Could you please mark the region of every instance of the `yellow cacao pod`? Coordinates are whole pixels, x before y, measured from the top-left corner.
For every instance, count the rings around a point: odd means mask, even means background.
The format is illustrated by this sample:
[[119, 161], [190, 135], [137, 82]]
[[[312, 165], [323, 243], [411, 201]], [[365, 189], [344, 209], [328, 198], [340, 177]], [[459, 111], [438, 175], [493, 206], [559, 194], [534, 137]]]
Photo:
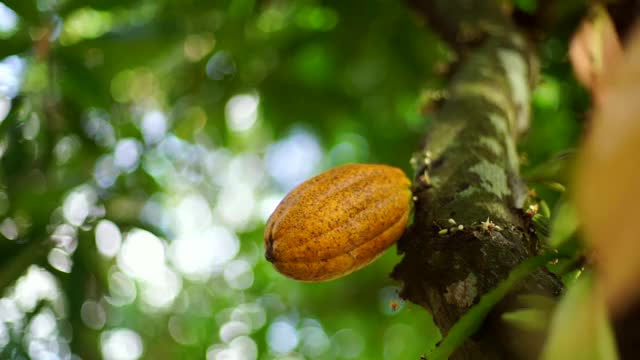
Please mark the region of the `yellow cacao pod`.
[[401, 236], [407, 225], [411, 207], [410, 181], [400, 169], [384, 165], [362, 164], [348, 164], [331, 169], [303, 183], [289, 193], [277, 207], [267, 222], [264, 234], [266, 257], [280, 273], [295, 279], [305, 281], [327, 281], [346, 275], [367, 265], [376, 259]]

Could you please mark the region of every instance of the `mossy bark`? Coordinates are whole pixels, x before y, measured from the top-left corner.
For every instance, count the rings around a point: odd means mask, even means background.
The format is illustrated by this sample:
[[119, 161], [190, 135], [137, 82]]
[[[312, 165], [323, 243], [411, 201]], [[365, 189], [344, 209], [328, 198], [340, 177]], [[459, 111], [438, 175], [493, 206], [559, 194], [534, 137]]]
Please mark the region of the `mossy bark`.
[[[404, 283], [403, 296], [429, 310], [443, 334], [485, 293], [502, 281], [517, 264], [539, 252], [539, 242], [529, 225], [529, 218], [522, 208], [528, 192], [520, 177], [516, 142], [520, 133], [528, 127], [530, 94], [535, 81], [535, 59], [525, 39], [510, 22], [497, 3], [487, 0], [415, 1], [415, 7], [426, 17], [431, 28], [442, 36], [458, 53], [459, 61], [450, 81], [448, 96], [437, 113], [420, 152], [412, 159], [417, 171], [414, 181], [415, 208], [414, 223], [397, 246], [405, 256], [392, 275]], [[503, 332], [499, 314], [510, 306], [506, 300], [495, 309], [479, 332], [454, 354], [455, 359], [495, 359], [521, 357], [508, 336], [514, 332]], [[540, 269], [516, 290], [557, 295], [561, 289], [561, 283], [550, 273]], [[524, 347], [529, 355], [535, 356], [530, 347]]]

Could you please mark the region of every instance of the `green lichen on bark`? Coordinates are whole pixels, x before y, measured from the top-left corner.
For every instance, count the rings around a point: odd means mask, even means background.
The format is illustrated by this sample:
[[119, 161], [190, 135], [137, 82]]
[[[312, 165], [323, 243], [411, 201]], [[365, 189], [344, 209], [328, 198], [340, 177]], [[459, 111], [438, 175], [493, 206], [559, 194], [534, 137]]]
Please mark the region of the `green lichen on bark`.
[[502, 156], [504, 152], [504, 148], [498, 141], [498, 140], [492, 137], [488, 137], [480, 136], [478, 139], [479, 144], [483, 147], [489, 150], [497, 156], [500, 157]]
[[508, 185], [507, 178], [504, 168], [502, 166], [488, 162], [487, 160], [483, 158], [469, 169], [471, 173], [477, 174], [480, 179], [480, 186], [487, 192], [495, 195], [500, 198], [511, 195], [511, 191]]

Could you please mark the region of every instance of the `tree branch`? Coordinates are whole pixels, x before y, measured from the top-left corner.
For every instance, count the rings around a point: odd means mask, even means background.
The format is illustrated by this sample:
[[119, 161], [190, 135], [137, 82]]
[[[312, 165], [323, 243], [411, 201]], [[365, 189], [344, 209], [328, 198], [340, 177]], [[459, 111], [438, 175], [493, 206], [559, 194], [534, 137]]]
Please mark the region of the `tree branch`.
[[[429, 20], [431, 25], [460, 54], [460, 60], [449, 86], [449, 96], [438, 113], [426, 137], [426, 146], [411, 160], [416, 164], [417, 174], [414, 183], [414, 194], [416, 198], [414, 223], [397, 247], [405, 256], [392, 275], [404, 283], [403, 296], [431, 311], [436, 323], [444, 334], [484, 294], [503, 280], [516, 265], [539, 252], [539, 242], [529, 225], [529, 220], [522, 208], [528, 192], [519, 175], [519, 163], [515, 145], [518, 135], [528, 126], [530, 94], [535, 80], [535, 59], [525, 40], [494, 1], [482, 0], [413, 1], [416, 8]], [[489, 359], [518, 357], [501, 332], [499, 312], [509, 307], [506, 299], [494, 315], [489, 317], [480, 332], [453, 355], [457, 359]], [[556, 277], [543, 269], [532, 275], [518, 291], [552, 294], [558, 294], [562, 286]]]

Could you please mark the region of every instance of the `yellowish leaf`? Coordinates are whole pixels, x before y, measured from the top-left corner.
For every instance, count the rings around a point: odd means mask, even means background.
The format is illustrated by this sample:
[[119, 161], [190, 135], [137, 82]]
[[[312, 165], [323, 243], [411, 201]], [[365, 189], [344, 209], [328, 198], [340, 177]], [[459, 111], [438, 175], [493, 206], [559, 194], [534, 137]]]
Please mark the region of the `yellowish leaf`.
[[596, 103], [601, 99], [603, 89], [602, 82], [619, 61], [623, 53], [622, 46], [613, 23], [606, 10], [602, 5], [596, 5], [589, 16], [584, 20], [578, 30], [573, 36], [570, 44], [569, 55], [576, 77], [586, 88], [590, 89]]
[[608, 319], [606, 307], [602, 298], [595, 293], [592, 278], [588, 275], [582, 275], [568, 290], [557, 307], [552, 317], [550, 333], [544, 347], [542, 356], [542, 360], [561, 360], [570, 359], [593, 360], [613, 360], [618, 359], [614, 338]]
[[597, 104], [590, 131], [583, 147], [577, 171], [576, 184], [576, 200], [587, 240], [594, 249], [600, 277], [607, 300], [614, 310], [621, 310], [640, 295], [640, 262], [637, 257], [640, 252], [640, 53], [640, 32], [636, 32], [631, 38], [624, 57], [602, 82], [603, 89], [601, 101]]

